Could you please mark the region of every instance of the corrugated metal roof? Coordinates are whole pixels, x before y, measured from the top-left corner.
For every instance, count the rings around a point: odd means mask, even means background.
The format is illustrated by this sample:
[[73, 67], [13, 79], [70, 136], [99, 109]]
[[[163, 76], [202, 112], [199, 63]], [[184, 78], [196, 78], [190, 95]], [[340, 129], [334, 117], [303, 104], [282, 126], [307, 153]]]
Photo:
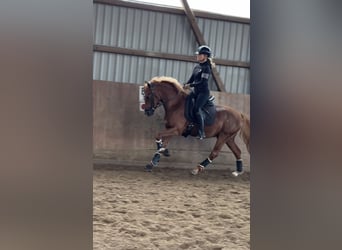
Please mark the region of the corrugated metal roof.
[[94, 43], [104, 45], [152, 51], [170, 53], [175, 53], [179, 54], [192, 55], [196, 46], [196, 41], [194, 35], [189, 31], [190, 27], [185, 16], [165, 13], [160, 13], [152, 11], [99, 4], [94, 4], [95, 24], [95, 39]]
[[155, 76], [171, 76], [182, 82], [187, 81], [191, 74], [194, 64], [195, 63], [182, 62], [173, 60], [169, 60], [154, 58], [148, 58], [135, 56], [114, 54], [99, 52], [94, 52], [93, 78], [97, 80], [102, 80], [119, 82], [134, 83], [142, 84], [145, 80], [149, 80]]
[[[197, 47], [195, 38], [185, 15], [173, 14], [133, 8], [100, 4], [94, 4], [94, 44], [166, 53], [171, 53], [187, 55], [193, 55]], [[94, 52], [94, 79], [119, 82], [140, 83], [155, 76], [165, 75], [175, 77], [181, 82], [187, 81], [192, 72], [195, 63], [188, 62], [109, 53], [99, 52]], [[206, 41], [213, 51], [215, 58], [232, 60], [244, 62], [249, 62], [249, 25], [247, 24], [201, 18], [196, 18]], [[243, 68], [218, 65], [217, 68], [226, 88], [227, 92], [249, 94], [249, 69]], [[216, 85], [211, 81], [210, 85], [212, 90], [216, 90]]]
[[[175, 78], [182, 83], [186, 82], [189, 78], [195, 64], [190, 62], [186, 62], [153, 58], [149, 58], [134, 56], [116, 54], [99, 52], [94, 52], [93, 77], [95, 80], [99, 80], [142, 84], [145, 80], [149, 80], [155, 76], [170, 76]], [[224, 82], [227, 92], [234, 93], [242, 93], [249, 94], [249, 70], [245, 68], [219, 66], [218, 64], [217, 68]], [[211, 77], [210, 86], [212, 90], [218, 90]]]
[[249, 43], [250, 39], [249, 34], [249, 25], [231, 22], [197, 18], [197, 20], [199, 27], [202, 32], [205, 39], [214, 52], [214, 57], [222, 59], [225, 59], [243, 62], [249, 62]]

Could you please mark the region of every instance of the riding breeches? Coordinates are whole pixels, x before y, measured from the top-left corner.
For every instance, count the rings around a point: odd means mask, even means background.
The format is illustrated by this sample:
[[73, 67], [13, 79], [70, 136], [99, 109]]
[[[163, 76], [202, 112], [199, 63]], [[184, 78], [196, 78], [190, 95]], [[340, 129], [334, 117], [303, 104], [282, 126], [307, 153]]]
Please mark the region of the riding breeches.
[[195, 113], [198, 113], [201, 108], [205, 105], [209, 97], [209, 91], [208, 93], [204, 92], [203, 94], [203, 92], [196, 94], [193, 92], [192, 91], [190, 95], [194, 98], [195, 98], [195, 107], [194, 109]]

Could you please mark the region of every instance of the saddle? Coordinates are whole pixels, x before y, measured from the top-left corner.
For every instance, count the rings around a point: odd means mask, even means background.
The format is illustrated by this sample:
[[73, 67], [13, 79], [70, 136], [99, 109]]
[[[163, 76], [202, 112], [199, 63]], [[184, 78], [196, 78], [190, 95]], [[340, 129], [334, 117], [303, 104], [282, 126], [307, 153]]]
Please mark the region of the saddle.
[[[185, 102], [185, 106], [184, 115], [187, 120], [189, 124], [187, 128], [182, 134], [185, 138], [186, 137], [190, 134], [192, 129], [194, 126], [194, 124], [197, 124], [196, 115], [194, 111], [195, 101], [194, 99], [189, 96], [187, 96]], [[204, 124], [205, 126], [209, 126], [213, 124], [215, 120], [216, 110], [216, 108], [214, 102], [215, 97], [210, 95], [206, 103], [202, 108], [202, 109], [204, 116]]]

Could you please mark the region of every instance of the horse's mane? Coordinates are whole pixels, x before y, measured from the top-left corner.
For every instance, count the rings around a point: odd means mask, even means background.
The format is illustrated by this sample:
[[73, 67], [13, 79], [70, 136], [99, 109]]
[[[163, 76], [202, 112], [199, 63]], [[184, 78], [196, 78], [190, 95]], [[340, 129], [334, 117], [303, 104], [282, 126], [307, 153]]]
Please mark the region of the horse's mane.
[[173, 86], [177, 90], [179, 94], [187, 95], [187, 94], [184, 90], [182, 86], [177, 80], [177, 79], [171, 77], [163, 76], [156, 76], [158, 77], [154, 77], [151, 79], [151, 83], [156, 83], [169, 84]]

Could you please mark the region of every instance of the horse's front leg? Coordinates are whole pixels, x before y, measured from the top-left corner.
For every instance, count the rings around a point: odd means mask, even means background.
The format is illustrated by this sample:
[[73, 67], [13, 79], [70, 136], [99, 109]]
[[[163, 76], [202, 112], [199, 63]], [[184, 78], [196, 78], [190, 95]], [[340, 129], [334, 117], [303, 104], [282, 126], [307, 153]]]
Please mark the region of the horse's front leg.
[[169, 142], [172, 137], [180, 134], [180, 132], [179, 128], [173, 127], [169, 127], [171, 128], [167, 128], [165, 131], [159, 132], [157, 136], [156, 137], [157, 148], [161, 154], [162, 153], [165, 156], [170, 156], [169, 152], [167, 148]]
[[168, 156], [170, 155], [167, 148], [166, 147], [171, 137], [179, 134], [178, 128], [174, 127], [173, 128], [169, 128], [157, 134], [156, 139], [157, 150], [154, 154], [152, 159], [150, 163], [145, 166], [147, 167], [145, 167], [147, 171], [151, 171], [154, 166], [155, 168], [158, 164], [160, 160], [160, 155], [163, 154], [164, 156]]
[[156, 139], [157, 149], [159, 152], [160, 153], [167, 157], [171, 156], [170, 155], [169, 150], [167, 148], [168, 143], [171, 137], [163, 137], [163, 139]]

